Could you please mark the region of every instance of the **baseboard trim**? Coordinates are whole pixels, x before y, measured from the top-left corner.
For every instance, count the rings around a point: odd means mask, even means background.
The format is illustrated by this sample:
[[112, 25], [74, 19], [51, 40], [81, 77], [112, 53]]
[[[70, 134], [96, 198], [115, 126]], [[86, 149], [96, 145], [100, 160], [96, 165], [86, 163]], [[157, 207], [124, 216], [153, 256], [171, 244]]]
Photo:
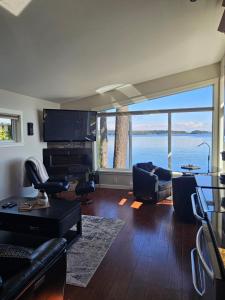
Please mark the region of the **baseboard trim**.
[[116, 189], [132, 190], [132, 186], [121, 185], [117, 185], [103, 184], [97, 184], [96, 187], [101, 188]]

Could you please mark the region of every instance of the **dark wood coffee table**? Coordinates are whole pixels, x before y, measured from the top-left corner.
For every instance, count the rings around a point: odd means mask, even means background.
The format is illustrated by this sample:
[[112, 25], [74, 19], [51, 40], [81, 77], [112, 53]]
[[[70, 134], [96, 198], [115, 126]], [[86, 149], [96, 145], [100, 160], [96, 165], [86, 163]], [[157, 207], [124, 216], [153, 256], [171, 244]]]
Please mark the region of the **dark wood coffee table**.
[[[37, 209], [30, 211], [26, 212], [22, 211], [18, 211], [18, 204], [28, 198], [11, 197], [0, 201], [0, 230], [33, 235], [41, 237], [51, 238], [58, 237], [65, 237], [69, 245], [77, 236], [82, 234], [82, 230], [81, 209], [79, 201], [71, 201], [63, 199], [49, 199], [50, 203], [50, 207], [48, 208]], [[2, 208], [3, 203], [13, 202], [17, 203], [17, 206], [10, 208]], [[70, 230], [76, 224], [76, 230]]]

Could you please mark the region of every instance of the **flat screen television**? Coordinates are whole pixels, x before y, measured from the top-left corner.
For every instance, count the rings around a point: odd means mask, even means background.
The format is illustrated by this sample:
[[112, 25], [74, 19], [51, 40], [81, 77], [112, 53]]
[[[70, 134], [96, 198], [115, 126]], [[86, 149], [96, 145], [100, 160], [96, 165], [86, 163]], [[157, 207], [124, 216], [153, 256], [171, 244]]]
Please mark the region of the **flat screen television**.
[[96, 121], [97, 113], [93, 111], [64, 110], [58, 109], [43, 109], [43, 137], [45, 142], [71, 142], [92, 141], [96, 141]]

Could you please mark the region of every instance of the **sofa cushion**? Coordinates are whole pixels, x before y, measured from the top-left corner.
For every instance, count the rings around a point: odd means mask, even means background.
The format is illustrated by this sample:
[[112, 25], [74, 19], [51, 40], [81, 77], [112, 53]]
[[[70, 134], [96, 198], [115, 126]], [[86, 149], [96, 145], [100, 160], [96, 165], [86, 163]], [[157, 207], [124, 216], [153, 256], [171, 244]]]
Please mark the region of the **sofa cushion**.
[[158, 184], [159, 191], [162, 191], [168, 189], [172, 187], [172, 182], [170, 181], [163, 180], [159, 180], [159, 186]]
[[27, 248], [20, 246], [8, 244], [0, 244], [0, 267], [2, 275], [11, 274], [19, 270], [25, 266], [29, 265], [32, 261], [32, 254], [33, 250], [29, 248]]

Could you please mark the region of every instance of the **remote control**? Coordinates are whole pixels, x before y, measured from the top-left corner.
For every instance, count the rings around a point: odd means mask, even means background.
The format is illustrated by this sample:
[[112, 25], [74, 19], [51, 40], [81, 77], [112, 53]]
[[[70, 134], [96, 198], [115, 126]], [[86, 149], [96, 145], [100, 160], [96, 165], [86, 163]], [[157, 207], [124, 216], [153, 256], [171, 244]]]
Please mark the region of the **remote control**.
[[8, 208], [11, 208], [17, 205], [17, 204], [12, 202], [12, 204], [11, 202], [8, 206]]
[[9, 208], [11, 208], [17, 205], [15, 202], [9, 202], [2, 205], [3, 210], [4, 209]]
[[11, 203], [6, 203], [2, 205], [3, 210], [4, 209], [7, 208], [10, 204]]

